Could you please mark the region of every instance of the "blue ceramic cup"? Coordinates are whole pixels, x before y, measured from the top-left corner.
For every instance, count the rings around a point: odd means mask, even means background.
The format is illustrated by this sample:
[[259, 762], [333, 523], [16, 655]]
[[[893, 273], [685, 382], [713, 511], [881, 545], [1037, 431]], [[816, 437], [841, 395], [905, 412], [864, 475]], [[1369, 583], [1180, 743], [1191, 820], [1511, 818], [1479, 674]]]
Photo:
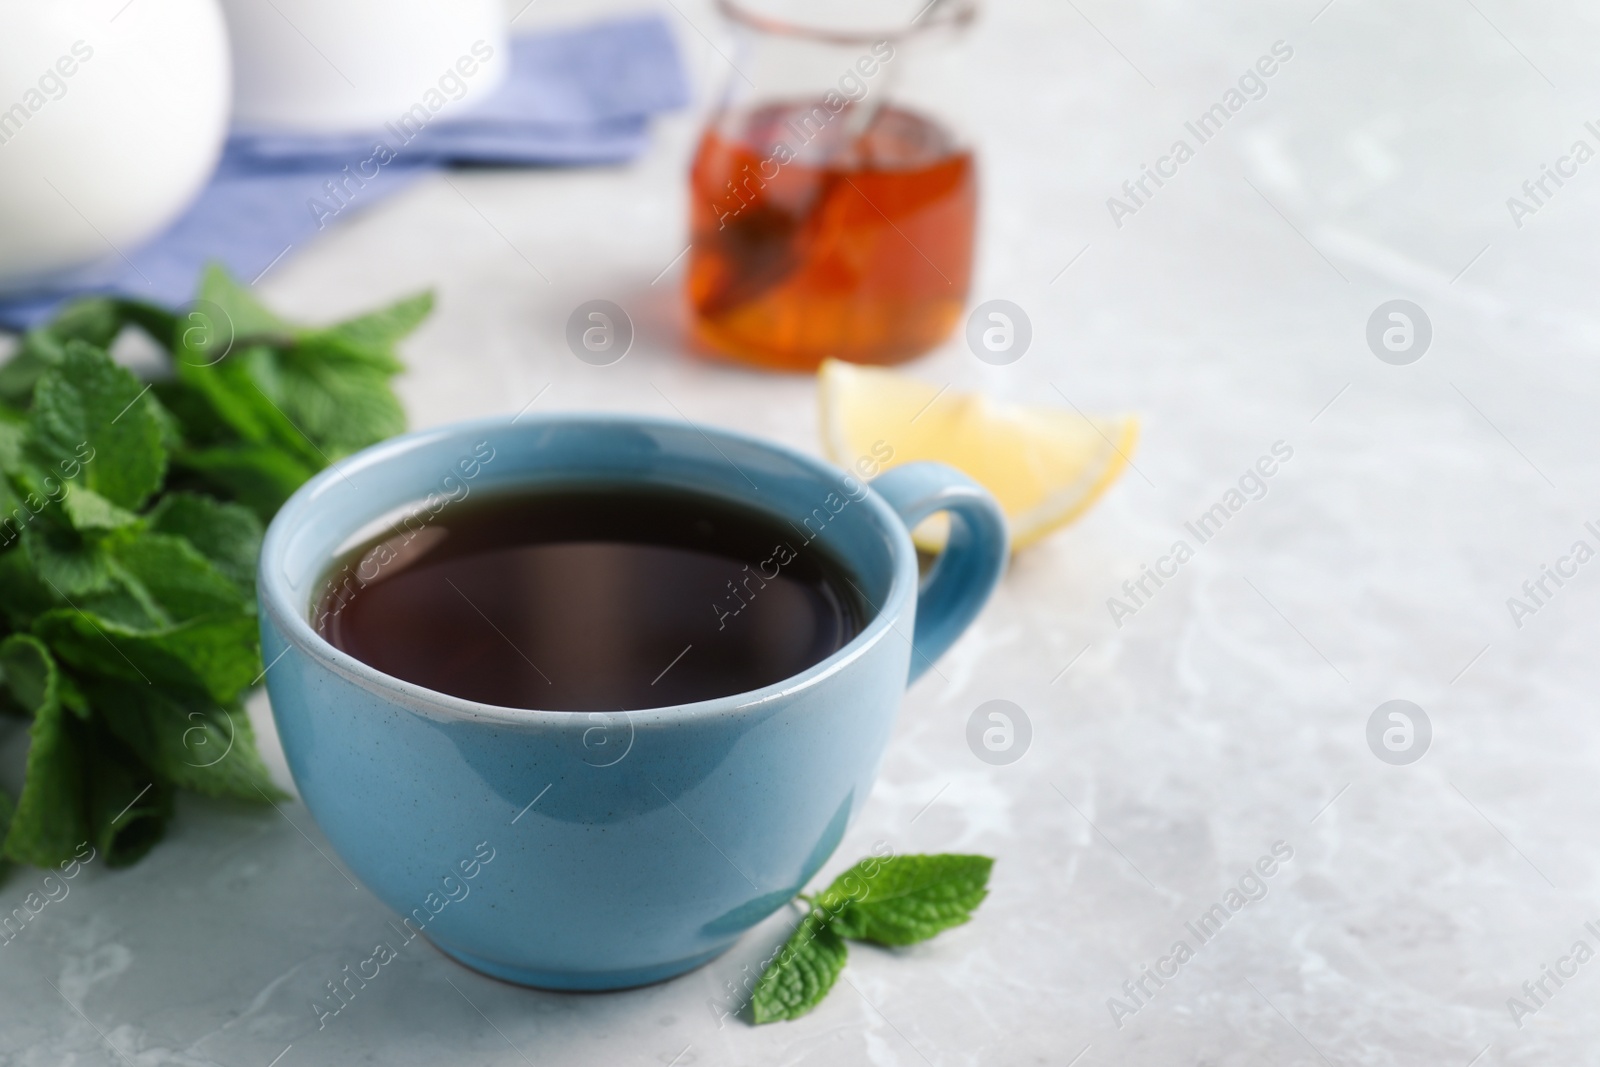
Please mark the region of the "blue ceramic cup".
[[[560, 989], [615, 989], [665, 979], [710, 960], [799, 891], [829, 857], [870, 791], [907, 684], [931, 665], [977, 614], [999, 579], [1008, 552], [1004, 517], [990, 496], [965, 476], [940, 464], [908, 463], [865, 483], [885, 455], [864, 458], [851, 474], [748, 436], [670, 421], [607, 415], [565, 415], [471, 422], [403, 436], [349, 457], [304, 485], [270, 523], [258, 572], [263, 653], [273, 714], [299, 792], [339, 855], [372, 892], [402, 917], [407, 938], [421, 934], [465, 965], [513, 982]], [[576, 485], [679, 487], [760, 508], [830, 550], [872, 608], [863, 632], [826, 660], [766, 689], [685, 705], [619, 713], [556, 712], [491, 706], [446, 695], [383, 674], [325, 642], [310, 624], [327, 573], [339, 556], [393, 525], [423, 526], [462, 498], [511, 490]], [[938, 510], [952, 517], [948, 546], [921, 584], [908, 527]]]

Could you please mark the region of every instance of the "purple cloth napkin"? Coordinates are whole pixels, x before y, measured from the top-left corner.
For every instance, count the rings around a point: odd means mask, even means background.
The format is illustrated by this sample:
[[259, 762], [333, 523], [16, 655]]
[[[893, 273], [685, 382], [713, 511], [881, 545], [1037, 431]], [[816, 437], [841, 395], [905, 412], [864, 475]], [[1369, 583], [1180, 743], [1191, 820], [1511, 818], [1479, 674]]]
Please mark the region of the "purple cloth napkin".
[[203, 265], [217, 261], [249, 283], [330, 226], [396, 192], [431, 171], [455, 164], [562, 165], [618, 163], [635, 157], [647, 146], [650, 117], [687, 103], [687, 87], [672, 34], [660, 17], [646, 16], [514, 38], [508, 79], [489, 97], [456, 113], [448, 104], [428, 121], [393, 122], [369, 133], [320, 135], [235, 130], [212, 180], [182, 217], [161, 235], [127, 255], [60, 280], [47, 289], [24, 297], [0, 297], [0, 328], [23, 329], [48, 319], [63, 300], [92, 292], [107, 292], [177, 306], [191, 298]]

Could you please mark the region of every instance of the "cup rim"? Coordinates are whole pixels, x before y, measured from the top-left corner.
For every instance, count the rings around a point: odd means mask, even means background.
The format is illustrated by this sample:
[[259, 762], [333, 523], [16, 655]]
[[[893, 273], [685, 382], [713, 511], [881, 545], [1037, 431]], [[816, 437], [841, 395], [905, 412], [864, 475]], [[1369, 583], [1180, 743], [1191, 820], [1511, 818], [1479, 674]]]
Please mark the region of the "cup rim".
[[[911, 21], [901, 26], [880, 28], [876, 30], [831, 30], [824, 26], [807, 24], [761, 14], [753, 10], [742, 0], [714, 0], [719, 13], [730, 22], [773, 35], [800, 38], [824, 44], [849, 46], [875, 43], [881, 41], [898, 42], [945, 27], [965, 28], [975, 20], [978, 10], [978, 0], [930, 0]], [[921, 21], [931, 11], [936, 17]]]
[[[500, 416], [460, 421], [396, 436], [339, 460], [305, 482], [273, 516], [263, 539], [257, 570], [257, 601], [263, 620], [270, 620], [289, 648], [297, 648], [324, 666], [379, 697], [435, 720], [503, 723], [510, 725], [573, 726], [589, 722], [589, 712], [518, 708], [489, 704], [443, 693], [384, 673], [332, 645], [312, 628], [306, 612], [299, 610], [279, 561], [294, 529], [316, 517], [312, 510], [330, 488], [360, 471], [399, 461], [414, 450], [441, 439], [476, 437], [485, 431], [536, 428], [565, 424], [611, 425], [697, 431], [715, 446], [715, 439], [775, 453], [821, 479], [836, 478], [840, 470], [798, 450], [742, 432], [663, 417], [602, 412], [560, 412], [522, 418]], [[695, 702], [598, 714], [624, 716], [630, 724], [672, 722], [736, 714], [791, 697], [842, 671], [886, 637], [904, 611], [918, 584], [917, 562], [907, 527], [896, 511], [863, 479], [866, 494], [858, 500], [869, 508], [889, 542], [893, 569], [887, 594], [861, 632], [832, 654], [800, 672], [761, 688]], [[356, 521], [339, 531], [345, 538], [358, 531], [363, 523]], [[423, 485], [416, 496], [424, 498], [429, 488]], [[263, 673], [270, 679], [271, 664]]]

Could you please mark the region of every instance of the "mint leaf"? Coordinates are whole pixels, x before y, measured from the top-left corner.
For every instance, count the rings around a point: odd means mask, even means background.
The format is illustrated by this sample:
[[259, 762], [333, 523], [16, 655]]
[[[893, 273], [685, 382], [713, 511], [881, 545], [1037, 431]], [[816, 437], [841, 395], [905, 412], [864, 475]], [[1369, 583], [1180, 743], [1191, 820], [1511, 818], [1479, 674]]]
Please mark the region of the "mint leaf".
[[[277, 391], [277, 358], [273, 349], [262, 345], [247, 345], [230, 352], [220, 363], [204, 365], [182, 363], [177, 367], [178, 384], [192, 396], [178, 400], [180, 411], [202, 404], [210, 424], [197, 428], [192, 412], [183, 420], [186, 441], [192, 444], [239, 442], [270, 445], [301, 460], [304, 466], [315, 473], [328, 461], [311, 437], [289, 417], [274, 396]], [[169, 385], [167, 395], [176, 395], [181, 391]]]
[[152, 390], [167, 411], [171, 413], [178, 427], [180, 440], [175, 447], [180, 450], [202, 448], [220, 444], [237, 443], [240, 439], [234, 426], [213, 403], [205, 390], [176, 376], [153, 383]]
[[106, 353], [76, 340], [67, 342], [61, 362], [45, 371], [35, 389], [30, 442], [35, 461], [70, 478], [77, 476], [84, 488], [91, 489], [118, 506], [136, 510], [160, 485], [167, 465], [162, 420], [155, 400], [129, 371], [114, 364]]
[[61, 362], [67, 341], [83, 341], [97, 348], [108, 349], [121, 331], [125, 322], [130, 321], [129, 310], [145, 306], [102, 297], [91, 297], [68, 304], [50, 324], [27, 332], [18, 351], [0, 367], [0, 400], [24, 407], [30, 402], [38, 379], [45, 371]]
[[187, 540], [176, 536], [141, 531], [117, 540], [111, 555], [119, 567], [119, 576], [137, 585], [171, 622], [184, 622], [204, 615], [253, 611], [254, 605], [245, 599], [236, 583], [224, 575]]
[[177, 699], [155, 688], [91, 682], [89, 695], [116, 737], [130, 747], [144, 763], [173, 785], [207, 795], [259, 802], [262, 796], [282, 797], [259, 756], [248, 715], [238, 705], [226, 710], [205, 699]]
[[782, 949], [760, 976], [750, 1006], [752, 1020], [757, 1024], [803, 1016], [822, 1000], [842, 972], [847, 956], [846, 938], [897, 947], [925, 940], [950, 927], [965, 923], [985, 896], [993, 859], [979, 855], [940, 854], [869, 858], [854, 865], [811, 901], [812, 906]]
[[45, 645], [29, 635], [15, 634], [0, 642], [0, 691], [8, 710], [19, 710], [26, 716], [34, 716], [39, 709], [59, 702], [81, 719], [88, 719], [90, 712], [84, 697], [68, 675], [60, 671]]
[[[175, 788], [254, 801], [277, 793], [260, 758], [241, 699], [262, 673], [253, 588], [263, 524], [290, 494], [332, 460], [404, 429], [402, 411], [388, 383], [402, 368], [392, 349], [430, 312], [426, 293], [330, 327], [296, 327], [256, 301], [248, 289], [213, 267], [196, 303], [176, 312], [135, 301], [95, 297], [71, 304], [46, 327], [28, 332], [16, 354], [0, 365], [0, 636], [0, 711], [31, 717], [27, 770], [15, 808], [0, 794], [0, 855], [47, 865], [95, 845], [112, 867], [135, 861], [159, 840], [171, 815]], [[129, 325], [146, 332], [174, 356], [172, 377], [146, 385], [109, 358], [106, 351]]]
[[179, 322], [173, 345], [177, 357], [176, 380], [158, 385], [158, 394], [181, 428], [183, 440], [174, 461], [195, 482], [224, 491], [266, 519], [304, 481], [332, 461], [404, 430], [404, 414], [388, 380], [402, 368], [391, 349], [431, 311], [432, 295], [423, 293], [386, 308], [324, 329], [302, 329], [290, 325], [254, 301], [249, 292], [217, 269], [208, 272], [201, 293], [208, 318], [226, 317], [225, 325], [184, 331]]
[[60, 674], [46, 647], [36, 639], [28, 635], [13, 635], [0, 642], [0, 681], [13, 701], [31, 715], [40, 708], [59, 699]]
[[249, 598], [254, 596], [255, 572], [264, 527], [254, 514], [243, 506], [219, 501], [211, 497], [185, 492], [168, 493], [149, 514], [150, 528], [156, 532], [182, 537], [192, 545]]
[[127, 866], [141, 858], [162, 838], [173, 808], [172, 789], [129, 747], [99, 723], [91, 723], [81, 744], [87, 784], [85, 804], [92, 842], [105, 856], [109, 867]]
[[38, 615], [60, 605], [50, 588], [39, 579], [25, 551], [14, 550], [0, 552], [0, 616], [10, 629], [26, 629]]
[[[74, 599], [69, 606], [75, 611], [83, 612], [93, 619], [107, 621], [132, 631], [143, 632], [155, 632], [171, 625], [173, 620], [140, 583], [118, 568], [118, 583], [110, 591]], [[116, 656], [116, 648], [107, 643], [102, 650], [107, 657]], [[59, 603], [51, 606], [58, 608], [64, 606]]]
[[[0, 404], [0, 472], [9, 473], [16, 471], [22, 465], [24, 448], [27, 436], [27, 413]], [[5, 479], [0, 479], [0, 483], [4, 483]]]
[[263, 795], [275, 799], [288, 799], [272, 781], [258, 750], [249, 717], [241, 706], [228, 709], [216, 708], [206, 711], [191, 709], [185, 712], [184, 729], [176, 734], [169, 732], [162, 734], [161, 768], [176, 786], [210, 796], [235, 798], [258, 804]]
[[[168, 309], [141, 301], [122, 298], [115, 301], [115, 310], [121, 327], [132, 325], [137, 326], [153, 340], [170, 350], [177, 330], [177, 316]], [[101, 345], [109, 350], [110, 342]], [[51, 325], [52, 330], [56, 329], [56, 324]]]
[[46, 523], [36, 521], [24, 529], [21, 541], [22, 550], [39, 580], [55, 594], [59, 601], [67, 601], [112, 590], [117, 582], [110, 559], [98, 538], [87, 537], [69, 529], [52, 528]]
[[61, 502], [63, 513], [74, 529], [82, 531], [111, 530], [136, 523], [138, 517], [133, 513], [112, 503], [95, 491], [69, 482], [65, 487]]
[[798, 1018], [813, 1009], [830, 991], [846, 963], [848, 950], [843, 940], [830, 928], [821, 912], [814, 910], [807, 913], [778, 954], [758, 979], [750, 1005], [751, 1018], [757, 1025], [780, 1020]]
[[31, 516], [22, 499], [13, 489], [8, 479], [0, 475], [0, 551], [13, 547], [17, 542], [21, 532], [31, 520]]
[[69, 304], [47, 325], [27, 332], [18, 351], [0, 367], [0, 400], [23, 407], [28, 406], [39, 376], [62, 360], [66, 343], [76, 339], [102, 349], [109, 349], [127, 324], [137, 325], [163, 345], [172, 335], [172, 315], [154, 306], [137, 301], [100, 297], [88, 297]]
[[205, 616], [158, 630], [139, 629], [73, 609], [49, 611], [34, 622], [33, 631], [72, 669], [136, 685], [150, 685], [208, 697], [219, 704], [230, 704], [253, 683], [261, 669], [256, 618], [244, 612]]
[[328, 459], [336, 459], [401, 432], [405, 424], [404, 412], [388, 385], [391, 372], [357, 364], [337, 362], [327, 359], [328, 349], [310, 345], [297, 345], [283, 354], [276, 369], [274, 387], [267, 390], [284, 413], [301, 432], [305, 433]]
[[38, 379], [63, 356], [62, 342], [43, 329], [34, 329], [24, 335], [20, 348], [0, 366], [0, 401], [20, 407], [26, 407], [31, 401]]
[[33, 716], [22, 791], [2, 847], [8, 858], [48, 868], [70, 857], [78, 844], [90, 837], [90, 822], [84, 802], [85, 781], [80, 738], [84, 726], [69, 713], [60, 699], [58, 670], [50, 657], [38, 643], [14, 636], [4, 643], [8, 665], [22, 659], [19, 643], [26, 642], [30, 654], [40, 656], [41, 677], [27, 679], [19, 686], [12, 686], [12, 671], [8, 666], [7, 683], [14, 697], [23, 692], [38, 698], [29, 709]]
[[[269, 441], [263, 430], [274, 429], [270, 439], [291, 452], [299, 452], [316, 470], [331, 460], [400, 432], [404, 425], [403, 413], [387, 382], [402, 367], [392, 352], [394, 345], [417, 326], [433, 308], [432, 294], [419, 294], [382, 309], [324, 329], [295, 329], [254, 301], [247, 292], [220, 271], [208, 272], [200, 297], [220, 307], [230, 321], [228, 329], [201, 332], [223, 334], [231, 346], [224, 355], [210, 350], [180, 351], [179, 376], [185, 384], [206, 394], [214, 410], [247, 442]], [[206, 434], [190, 438], [197, 444], [216, 442], [216, 426], [197, 411], [185, 411], [184, 423]], [[314, 458], [263, 413], [254, 391], [317, 453]]]
[[816, 900], [816, 908], [829, 917], [831, 927], [842, 937], [890, 946], [903, 946], [925, 940], [947, 929], [967, 922], [987, 894], [986, 886], [994, 860], [980, 855], [941, 854], [937, 855], [906, 855], [864, 860], [839, 876]]
[[372, 365], [396, 373], [403, 368], [392, 356], [393, 347], [426, 319], [435, 305], [432, 292], [423, 292], [401, 300], [385, 308], [350, 319], [304, 337], [302, 341], [315, 340], [325, 341], [372, 361]]
[[72, 302], [60, 311], [46, 328], [51, 337], [63, 343], [72, 340], [79, 340], [101, 349], [108, 349], [120, 333], [125, 322], [122, 301], [106, 297], [87, 297]]
[[176, 464], [204, 485], [218, 489], [248, 509], [264, 522], [269, 520], [296, 489], [320, 469], [320, 465], [312, 466], [299, 457], [268, 444], [241, 444], [180, 451], [175, 458]]
[[288, 338], [294, 331], [289, 324], [256, 299], [250, 289], [233, 279], [223, 267], [214, 263], [207, 267], [202, 277], [197, 299], [215, 305], [227, 319], [226, 324], [213, 324], [214, 328], [203, 332], [224, 340], [231, 337], [235, 340], [268, 337]]

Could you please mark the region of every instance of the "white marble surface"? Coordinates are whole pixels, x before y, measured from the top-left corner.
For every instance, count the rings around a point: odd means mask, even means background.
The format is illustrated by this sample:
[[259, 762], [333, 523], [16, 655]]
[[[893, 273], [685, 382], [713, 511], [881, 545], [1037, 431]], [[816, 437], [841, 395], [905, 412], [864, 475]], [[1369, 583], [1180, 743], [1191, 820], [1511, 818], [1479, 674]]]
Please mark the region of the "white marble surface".
[[[1600, 161], [1589, 162], [1518, 229], [1504, 202], [1600, 119], [1600, 17], [1579, 5], [1516, 5], [1499, 0], [1307, 0], [1291, 4], [1011, 0], [991, 6], [975, 34], [970, 90], [986, 165], [978, 299], [1013, 299], [1034, 321], [1034, 350], [1010, 368], [983, 366], [956, 342], [913, 367], [931, 380], [1145, 418], [1138, 467], [1088, 519], [1021, 556], [976, 628], [910, 693], [878, 786], [825, 876], [884, 839], [901, 851], [978, 850], [998, 857], [991, 896], [974, 922], [913, 950], [856, 950], [837, 992], [803, 1021], [758, 1028], [716, 1018], [723, 989], [783, 933], [779, 915], [701, 971], [652, 988], [607, 996], [534, 993], [476, 976], [417, 943], [320, 1033], [308, 1002], [343, 964], [364, 958], [393, 916], [334, 869], [303, 806], [267, 811], [189, 800], [160, 849], [132, 871], [88, 871], [0, 956], [0, 1064], [590, 1064], [1014, 1064], [1445, 1065], [1600, 1064], [1600, 962], [1589, 962], [1518, 1026], [1506, 1004], [1600, 920], [1597, 564], [1585, 568], [1518, 629], [1505, 602], [1600, 518], [1593, 272], [1600, 207]], [[288, 312], [324, 318], [434, 285], [440, 310], [408, 346], [402, 391], [416, 426], [539, 405], [680, 414], [816, 448], [813, 383], [733, 371], [682, 354], [678, 267], [652, 284], [684, 246], [684, 174], [698, 115], [669, 120], [647, 159], [610, 171], [472, 172], [425, 183], [274, 268], [261, 285]], [[1295, 52], [1252, 103], [1119, 230], [1104, 203], [1280, 39]], [[1249, 504], [1121, 629], [1105, 605], [1279, 439], [1295, 450], [1262, 500]], [[1294, 849], [1263, 900], [1242, 910], [1119, 1030], [1106, 1006], [1240, 876], [1280, 839]], [[560, 341], [567, 313], [593, 296], [621, 302], [639, 325], [635, 351], [609, 369], [579, 364]], [[1416, 300], [1433, 320], [1433, 347], [1410, 367], [1380, 363], [1363, 341], [1367, 316], [1391, 298]], [[1033, 746], [1018, 764], [991, 768], [966, 748], [966, 717], [994, 697], [1016, 701], [1033, 722]], [[1433, 721], [1433, 747], [1410, 767], [1380, 763], [1364, 740], [1368, 715], [1392, 697], [1417, 701]], [[700, 30], [721, 41], [708, 2], [672, 0], [702, 109], [727, 70]], [[518, 24], [583, 18], [595, 6], [542, 0]], [[37, 880], [24, 870], [0, 894], [9, 909]]]

